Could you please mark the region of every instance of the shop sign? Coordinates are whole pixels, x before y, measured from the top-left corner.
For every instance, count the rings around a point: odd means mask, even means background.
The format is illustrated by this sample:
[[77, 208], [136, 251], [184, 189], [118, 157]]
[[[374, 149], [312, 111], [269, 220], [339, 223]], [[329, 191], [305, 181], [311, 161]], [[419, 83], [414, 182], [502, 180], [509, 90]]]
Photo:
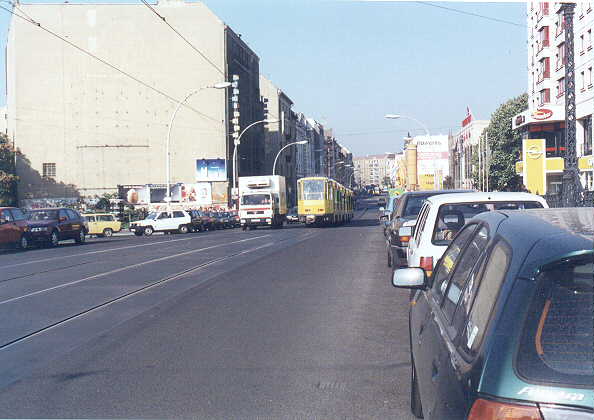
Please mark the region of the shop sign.
[[553, 113], [554, 112], [548, 109], [539, 109], [535, 111], [532, 114], [533, 119], [538, 120], [546, 120], [552, 117]]

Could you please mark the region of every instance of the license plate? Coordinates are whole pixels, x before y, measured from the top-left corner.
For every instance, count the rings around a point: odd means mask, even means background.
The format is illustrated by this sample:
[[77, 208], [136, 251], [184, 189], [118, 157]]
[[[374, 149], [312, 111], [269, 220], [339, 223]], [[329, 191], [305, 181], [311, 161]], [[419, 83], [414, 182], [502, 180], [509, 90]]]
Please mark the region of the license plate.
[[252, 222], [259, 222], [262, 220], [260, 219], [251, 219]]

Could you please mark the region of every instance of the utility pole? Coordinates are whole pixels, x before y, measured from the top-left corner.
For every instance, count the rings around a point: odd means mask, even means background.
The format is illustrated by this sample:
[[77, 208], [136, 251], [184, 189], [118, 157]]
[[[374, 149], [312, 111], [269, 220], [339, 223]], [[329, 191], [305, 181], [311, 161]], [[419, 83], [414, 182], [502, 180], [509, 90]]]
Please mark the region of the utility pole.
[[573, 22], [575, 3], [562, 3], [561, 10], [564, 19], [565, 43], [565, 138], [564, 169], [562, 179], [562, 194], [561, 201], [563, 207], [572, 207], [578, 205], [578, 198], [581, 194], [582, 187], [579, 178], [576, 144], [576, 113], [575, 90], [575, 71], [574, 48], [574, 39]]

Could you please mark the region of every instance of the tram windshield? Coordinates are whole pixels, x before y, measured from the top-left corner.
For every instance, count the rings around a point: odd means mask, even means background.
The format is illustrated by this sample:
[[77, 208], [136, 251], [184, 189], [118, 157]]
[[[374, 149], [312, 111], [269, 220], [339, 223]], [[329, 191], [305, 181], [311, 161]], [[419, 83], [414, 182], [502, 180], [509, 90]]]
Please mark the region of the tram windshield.
[[241, 204], [244, 205], [266, 205], [271, 203], [271, 201], [270, 194], [246, 194], [248, 195], [243, 195], [241, 199]]
[[303, 198], [306, 200], [324, 200], [324, 180], [307, 180], [303, 182]]

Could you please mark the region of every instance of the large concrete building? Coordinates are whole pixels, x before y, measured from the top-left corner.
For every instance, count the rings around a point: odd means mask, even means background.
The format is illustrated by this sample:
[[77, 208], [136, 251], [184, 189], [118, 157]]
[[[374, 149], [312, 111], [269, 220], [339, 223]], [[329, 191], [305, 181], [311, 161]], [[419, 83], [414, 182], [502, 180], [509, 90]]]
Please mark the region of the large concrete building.
[[[523, 134], [523, 148], [521, 160], [517, 165], [517, 172], [523, 177], [524, 183], [530, 191], [541, 194], [560, 192], [564, 167], [565, 141], [565, 86], [567, 51], [565, 43], [565, 33], [564, 20], [560, 2], [527, 2], [528, 42], [528, 110], [512, 118], [512, 126]], [[594, 25], [594, 13], [591, 2], [577, 2], [573, 22], [576, 118], [577, 125], [576, 142], [580, 178], [584, 187], [590, 190], [594, 189], [592, 146], [592, 113], [594, 109], [594, 91], [592, 77], [592, 70], [594, 63], [594, 54], [592, 42], [592, 32]]]
[[370, 155], [353, 158], [354, 170], [356, 182], [359, 186], [372, 185], [386, 185], [386, 178], [393, 179], [395, 161], [395, 154], [388, 154]]
[[[7, 133], [24, 155], [16, 167], [20, 178], [19, 199], [93, 196], [116, 191], [119, 184], [162, 184], [166, 182], [166, 137], [170, 118], [178, 102], [194, 90], [198, 90], [179, 111], [171, 130], [171, 180], [175, 183], [198, 182], [197, 160], [220, 160], [226, 168], [214, 172], [218, 176], [209, 180], [214, 201], [227, 202], [231, 173], [230, 156], [232, 152], [231, 121], [238, 111], [240, 128], [262, 117], [259, 87], [259, 58], [242, 39], [202, 3], [187, 3], [182, 0], [161, 0], [152, 8], [191, 42], [195, 49], [185, 42], [148, 8], [141, 4], [20, 4], [21, 10], [42, 26], [63, 36], [86, 53], [53, 36], [37, 26], [15, 17], [10, 24], [7, 46]], [[254, 127], [242, 139], [240, 150], [240, 175], [265, 174], [261, 127]], [[232, 75], [238, 75], [239, 105], [233, 105], [229, 97], [237, 92], [230, 89], [218, 90], [204, 87], [232, 79]], [[108, 66], [90, 55], [106, 60]]]

